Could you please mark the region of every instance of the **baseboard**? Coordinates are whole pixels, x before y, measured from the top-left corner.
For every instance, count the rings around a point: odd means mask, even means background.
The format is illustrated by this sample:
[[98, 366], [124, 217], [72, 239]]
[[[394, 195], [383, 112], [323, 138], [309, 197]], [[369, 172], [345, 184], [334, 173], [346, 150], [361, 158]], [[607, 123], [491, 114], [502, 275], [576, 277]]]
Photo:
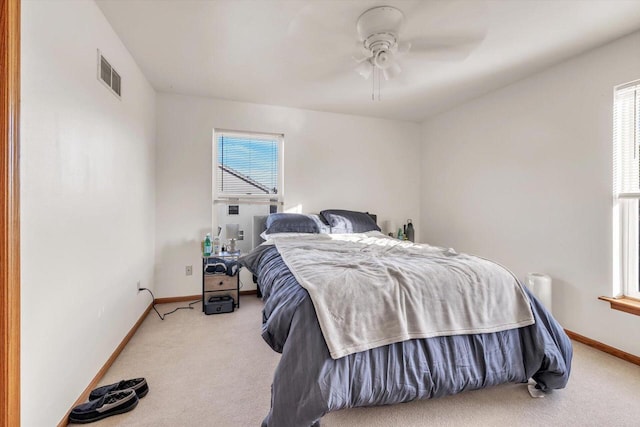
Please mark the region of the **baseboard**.
[[68, 417], [72, 409], [79, 404], [86, 401], [90, 393], [97, 385], [133, 336], [152, 308], [153, 304], [150, 303], [138, 320], [131, 329], [106, 362], [87, 387], [65, 415], [63, 419], [58, 423], [58, 427], [63, 427], [68, 425]]
[[[200, 294], [196, 295], [180, 296], [175, 297], [155, 298], [155, 304], [165, 304], [170, 303], [190, 301], [194, 301], [203, 298]], [[240, 291], [240, 295], [253, 295], [257, 294], [257, 289], [253, 289], [255, 290], [250, 290]]]
[[202, 294], [199, 294], [195, 295], [181, 296], [173, 297], [157, 298], [154, 300], [155, 304], [164, 304], [178, 302], [193, 301], [198, 300], [202, 298]]
[[565, 331], [570, 338], [576, 341], [594, 348], [629, 362], [640, 366], [640, 357], [634, 355], [623, 351], [600, 342], [581, 335], [571, 331], [565, 329]]

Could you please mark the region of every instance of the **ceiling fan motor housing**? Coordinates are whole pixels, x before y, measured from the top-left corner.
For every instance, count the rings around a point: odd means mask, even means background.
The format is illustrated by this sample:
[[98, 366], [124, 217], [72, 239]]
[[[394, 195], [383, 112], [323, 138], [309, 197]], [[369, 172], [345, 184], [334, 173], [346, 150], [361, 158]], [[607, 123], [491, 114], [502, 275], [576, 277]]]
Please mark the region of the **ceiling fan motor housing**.
[[392, 63], [392, 58], [390, 52], [387, 50], [380, 50], [375, 53], [373, 60], [376, 66], [382, 69], [385, 69], [389, 67]]
[[374, 54], [381, 50], [393, 50], [397, 45], [397, 36], [403, 21], [404, 17], [403, 13], [398, 9], [390, 6], [382, 6], [369, 9], [360, 15], [357, 22], [357, 29], [360, 39], [363, 43], [365, 49], [369, 50]]
[[387, 33], [394, 34], [398, 33], [402, 24], [404, 17], [403, 13], [397, 8], [389, 6], [382, 6], [369, 9], [361, 14], [357, 22], [357, 30], [361, 40], [365, 41], [370, 35]]

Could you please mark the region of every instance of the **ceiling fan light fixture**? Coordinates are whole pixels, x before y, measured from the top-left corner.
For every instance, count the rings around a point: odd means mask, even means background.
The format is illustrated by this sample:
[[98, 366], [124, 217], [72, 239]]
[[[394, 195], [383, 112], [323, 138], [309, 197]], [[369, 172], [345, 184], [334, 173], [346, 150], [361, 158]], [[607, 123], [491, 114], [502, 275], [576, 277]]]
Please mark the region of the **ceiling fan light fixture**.
[[364, 79], [368, 79], [372, 73], [373, 69], [373, 65], [369, 60], [365, 60], [360, 63], [356, 68], [356, 72], [361, 75]]
[[392, 79], [396, 77], [400, 74], [402, 70], [400, 66], [395, 62], [393, 62], [386, 68], [382, 69], [382, 72], [384, 77], [387, 81]]

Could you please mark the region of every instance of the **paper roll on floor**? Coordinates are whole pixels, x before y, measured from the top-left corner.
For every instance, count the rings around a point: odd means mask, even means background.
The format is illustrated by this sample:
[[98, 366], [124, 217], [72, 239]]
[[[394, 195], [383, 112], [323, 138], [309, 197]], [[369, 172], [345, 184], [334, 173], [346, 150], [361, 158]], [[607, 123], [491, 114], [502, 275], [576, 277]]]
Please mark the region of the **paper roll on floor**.
[[552, 313], [552, 281], [549, 276], [541, 273], [529, 273], [527, 276], [526, 284], [540, 302]]

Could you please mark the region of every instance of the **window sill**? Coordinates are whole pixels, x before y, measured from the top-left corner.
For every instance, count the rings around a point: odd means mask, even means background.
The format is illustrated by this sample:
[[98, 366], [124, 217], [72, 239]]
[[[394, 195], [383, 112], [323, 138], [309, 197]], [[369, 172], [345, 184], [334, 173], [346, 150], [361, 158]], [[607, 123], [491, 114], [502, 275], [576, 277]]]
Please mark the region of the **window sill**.
[[615, 298], [602, 296], [597, 299], [610, 302], [611, 308], [613, 309], [640, 316], [640, 300], [634, 298], [626, 297]]

